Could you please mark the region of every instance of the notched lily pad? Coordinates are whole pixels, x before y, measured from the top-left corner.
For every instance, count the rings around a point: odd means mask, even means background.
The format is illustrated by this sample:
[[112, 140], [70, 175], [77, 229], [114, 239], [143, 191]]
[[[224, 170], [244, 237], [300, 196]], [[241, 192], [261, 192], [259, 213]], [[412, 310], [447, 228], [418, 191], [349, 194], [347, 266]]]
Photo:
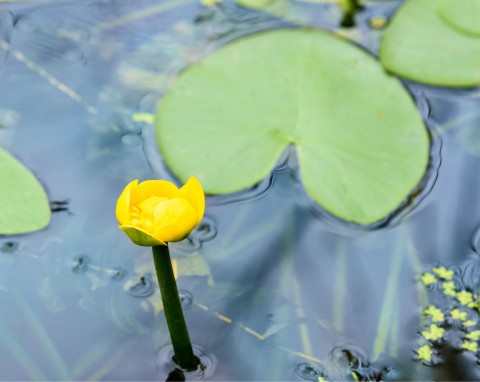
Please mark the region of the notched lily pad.
[[471, 87], [480, 85], [480, 0], [474, 0], [407, 0], [398, 10], [383, 37], [380, 52], [380, 60], [387, 70], [406, 78], [419, 82], [434, 85], [452, 87]]
[[302, 179], [309, 195], [327, 211], [345, 220], [367, 225], [385, 218], [400, 205], [419, 182], [424, 174], [429, 159], [429, 135], [412, 99], [398, 80], [385, 74], [378, 62], [364, 51], [330, 33], [312, 30], [279, 30], [241, 39], [225, 47], [198, 64], [189, 68], [181, 74], [160, 104], [156, 117], [157, 140], [165, 160], [175, 174], [184, 181], [193, 174], [198, 177], [207, 193], [216, 194], [231, 193], [254, 185], [270, 173], [284, 150], [291, 144], [296, 147]]
[[30, 232], [42, 229], [48, 225], [51, 213], [47, 196], [44, 190], [38, 181], [29, 170], [28, 170], [18, 161], [8, 153], [0, 148], [0, 234], [18, 234]]

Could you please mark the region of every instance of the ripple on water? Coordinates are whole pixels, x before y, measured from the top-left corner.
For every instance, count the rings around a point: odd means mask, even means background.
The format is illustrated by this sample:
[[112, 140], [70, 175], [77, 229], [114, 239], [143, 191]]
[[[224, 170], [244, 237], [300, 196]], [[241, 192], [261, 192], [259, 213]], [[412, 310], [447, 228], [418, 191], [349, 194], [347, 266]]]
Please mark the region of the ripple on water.
[[193, 303], [193, 295], [189, 292], [185, 290], [179, 290], [179, 294], [181, 306], [182, 306], [183, 310], [189, 310], [191, 307]]
[[89, 265], [90, 260], [88, 256], [82, 254], [82, 255], [77, 256], [72, 259], [72, 272], [76, 274], [84, 274], [87, 272]]
[[17, 251], [19, 247], [19, 243], [14, 241], [8, 241], [6, 242], [5, 242], [1, 245], [0, 250], [3, 253], [9, 254], [13, 253]]
[[32, 33], [38, 30], [38, 26], [37, 22], [34, 19], [29, 16], [25, 15], [19, 15], [14, 18], [14, 27], [16, 31], [19, 31], [23, 33]]
[[175, 250], [178, 250], [187, 254], [192, 254], [194, 250], [200, 249], [203, 243], [213, 240], [217, 234], [217, 230], [215, 221], [209, 216], [205, 215], [202, 220], [200, 224], [196, 227], [186, 239], [180, 242], [175, 245]]
[[199, 346], [193, 345], [194, 354], [199, 358], [200, 362], [198, 368], [194, 371], [186, 371], [181, 369], [173, 360], [174, 353], [172, 345], [168, 345], [159, 350], [157, 357], [157, 368], [159, 372], [159, 378], [164, 378], [167, 380], [182, 380], [180, 379], [172, 379], [174, 376], [178, 378], [184, 377], [187, 381], [201, 381], [208, 380], [214, 373], [217, 363], [216, 357], [212, 354], [207, 352]]
[[151, 274], [148, 273], [144, 275], [132, 280], [127, 281], [124, 288], [128, 294], [134, 297], [142, 298], [147, 297], [153, 294], [155, 290], [155, 284], [153, 281]]
[[324, 373], [319, 367], [311, 365], [307, 363], [300, 363], [295, 366], [294, 373], [297, 376], [305, 380], [318, 382], [319, 381], [325, 378], [325, 374]]

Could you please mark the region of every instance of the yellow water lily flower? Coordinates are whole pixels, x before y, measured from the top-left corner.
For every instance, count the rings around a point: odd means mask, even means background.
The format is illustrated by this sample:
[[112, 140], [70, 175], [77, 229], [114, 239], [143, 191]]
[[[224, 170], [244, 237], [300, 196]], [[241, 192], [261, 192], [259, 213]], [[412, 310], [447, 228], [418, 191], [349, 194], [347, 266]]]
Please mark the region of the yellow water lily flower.
[[127, 185], [118, 199], [116, 209], [116, 215], [122, 229], [136, 245], [149, 246], [164, 245], [168, 242], [180, 241], [187, 237], [190, 233], [201, 221], [204, 213], [205, 205], [205, 198], [202, 186], [195, 177], [191, 177], [179, 190], [173, 183], [163, 180], [150, 180], [139, 183], [136, 179]]

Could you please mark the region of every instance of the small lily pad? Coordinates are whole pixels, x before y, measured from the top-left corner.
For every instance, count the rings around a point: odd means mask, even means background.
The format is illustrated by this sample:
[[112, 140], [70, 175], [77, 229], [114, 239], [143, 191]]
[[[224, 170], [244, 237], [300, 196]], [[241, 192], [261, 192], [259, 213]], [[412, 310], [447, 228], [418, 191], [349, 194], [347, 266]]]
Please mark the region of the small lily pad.
[[471, 87], [480, 85], [480, 0], [453, 1], [445, 0], [407, 0], [398, 10], [383, 37], [380, 50], [380, 59], [386, 69], [403, 77], [419, 82], [434, 85], [452, 87]]
[[30, 232], [42, 229], [48, 225], [51, 213], [47, 196], [44, 190], [38, 181], [29, 170], [28, 170], [17, 160], [4, 150], [0, 148], [0, 234], [18, 234]]
[[369, 224], [385, 218], [401, 204], [420, 181], [428, 164], [430, 142], [427, 131], [411, 97], [398, 80], [386, 74], [374, 58], [352, 44], [327, 32], [314, 30], [280, 30], [240, 39], [183, 72], [161, 102], [156, 117], [157, 140], [165, 161], [180, 179], [185, 180], [194, 175], [198, 177], [207, 193], [220, 194], [235, 192], [251, 186], [269, 175], [283, 152], [290, 144], [296, 147], [302, 180], [309, 195], [327, 211], [345, 220], [363, 224]]

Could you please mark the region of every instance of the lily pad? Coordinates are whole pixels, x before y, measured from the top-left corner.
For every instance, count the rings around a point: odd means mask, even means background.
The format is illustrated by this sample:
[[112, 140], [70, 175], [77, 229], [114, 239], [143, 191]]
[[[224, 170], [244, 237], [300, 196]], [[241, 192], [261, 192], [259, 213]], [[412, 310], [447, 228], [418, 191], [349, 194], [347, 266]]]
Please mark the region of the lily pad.
[[17, 234], [30, 232], [42, 229], [48, 225], [51, 213], [47, 196], [44, 190], [38, 181], [29, 170], [28, 170], [17, 160], [4, 150], [0, 148], [0, 234]]
[[438, 9], [441, 15], [448, 22], [455, 28], [457, 28], [461, 31], [474, 34], [480, 37], [480, 0], [469, 0], [465, 1], [451, 0], [440, 0]]
[[380, 49], [380, 59], [385, 68], [394, 73], [409, 79], [426, 84], [453, 87], [470, 87], [480, 85], [480, 38], [478, 34], [480, 26], [480, 4], [478, 0], [455, 1], [433, 0], [408, 0], [398, 10], [383, 37]]
[[374, 58], [352, 44], [327, 32], [312, 30], [279, 30], [241, 39], [223, 48], [200, 63], [185, 70], [178, 78], [161, 102], [156, 115], [156, 128], [158, 144], [166, 162], [180, 179], [185, 180], [193, 174], [198, 177], [207, 193], [214, 194], [232, 193], [254, 185], [270, 173], [287, 146], [295, 144], [302, 180], [309, 195], [327, 211], [345, 220], [363, 224], [373, 223], [386, 217], [399, 206], [420, 181], [428, 164], [429, 152], [429, 135], [412, 99], [398, 80], [386, 74]]

